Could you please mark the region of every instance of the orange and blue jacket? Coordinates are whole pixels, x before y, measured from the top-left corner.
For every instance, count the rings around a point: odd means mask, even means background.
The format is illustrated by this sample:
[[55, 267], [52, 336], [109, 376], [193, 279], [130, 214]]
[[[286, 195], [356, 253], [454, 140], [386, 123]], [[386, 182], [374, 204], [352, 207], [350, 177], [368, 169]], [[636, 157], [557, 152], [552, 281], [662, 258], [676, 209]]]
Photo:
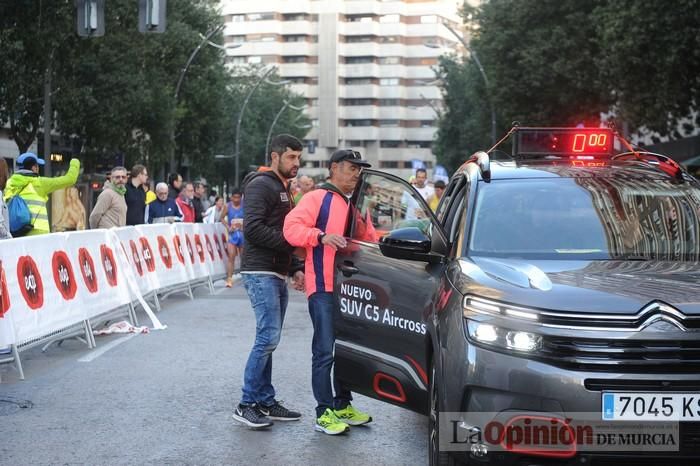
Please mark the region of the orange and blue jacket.
[[353, 238], [365, 241], [377, 242], [376, 234], [369, 217], [363, 218], [355, 208], [350, 203], [347, 197], [332, 184], [326, 183], [319, 188], [304, 195], [298, 205], [286, 216], [283, 229], [284, 238], [293, 246], [304, 248], [306, 252], [305, 265], [305, 273], [306, 295], [310, 296], [317, 292], [333, 292], [334, 280], [334, 264], [336, 251], [332, 248], [319, 243], [318, 238], [320, 233], [344, 235], [349, 215], [352, 208], [357, 213]]

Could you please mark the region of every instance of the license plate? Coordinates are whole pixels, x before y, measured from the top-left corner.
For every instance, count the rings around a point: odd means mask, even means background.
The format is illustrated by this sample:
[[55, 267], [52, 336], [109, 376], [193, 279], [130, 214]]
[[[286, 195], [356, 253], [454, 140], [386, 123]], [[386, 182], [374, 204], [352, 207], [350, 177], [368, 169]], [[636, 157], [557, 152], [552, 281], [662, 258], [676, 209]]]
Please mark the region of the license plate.
[[625, 420], [636, 421], [695, 421], [700, 420], [700, 393], [690, 394], [668, 393], [602, 393], [602, 419], [613, 421]]

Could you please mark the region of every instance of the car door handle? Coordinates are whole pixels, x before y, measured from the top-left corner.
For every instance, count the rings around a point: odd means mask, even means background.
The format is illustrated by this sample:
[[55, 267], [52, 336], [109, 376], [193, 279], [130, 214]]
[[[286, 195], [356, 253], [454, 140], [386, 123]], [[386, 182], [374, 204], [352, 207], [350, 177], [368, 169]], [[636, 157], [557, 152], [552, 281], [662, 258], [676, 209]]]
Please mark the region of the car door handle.
[[359, 269], [356, 267], [350, 262], [346, 262], [338, 265], [338, 269], [342, 272], [344, 276], [348, 277], [354, 274], [359, 273]]

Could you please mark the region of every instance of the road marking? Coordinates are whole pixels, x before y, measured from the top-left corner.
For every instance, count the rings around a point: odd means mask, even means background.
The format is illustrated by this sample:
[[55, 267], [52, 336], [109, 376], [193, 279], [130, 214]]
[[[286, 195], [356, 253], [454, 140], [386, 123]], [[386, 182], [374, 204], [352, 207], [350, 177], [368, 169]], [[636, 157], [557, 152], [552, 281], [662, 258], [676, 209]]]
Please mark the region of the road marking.
[[129, 340], [137, 335], [136, 333], [129, 335], [110, 342], [98, 348], [87, 355], [82, 357], [78, 359], [78, 362], [90, 362], [102, 355], [111, 349]]

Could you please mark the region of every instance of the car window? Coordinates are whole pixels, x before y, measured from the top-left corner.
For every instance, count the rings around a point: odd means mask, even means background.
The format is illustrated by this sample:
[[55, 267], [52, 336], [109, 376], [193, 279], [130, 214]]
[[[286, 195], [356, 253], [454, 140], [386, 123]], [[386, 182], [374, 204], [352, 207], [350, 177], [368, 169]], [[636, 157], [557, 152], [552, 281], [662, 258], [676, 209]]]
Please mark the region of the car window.
[[469, 244], [470, 254], [477, 255], [542, 259], [627, 260], [674, 260], [697, 261], [700, 257], [700, 189], [691, 184], [674, 184], [666, 180], [642, 181], [635, 179], [589, 177], [573, 179], [529, 180], [498, 182], [483, 185], [479, 190]]
[[[367, 174], [364, 178], [355, 202], [357, 209], [355, 219], [361, 219], [372, 226], [376, 234], [376, 242], [383, 236], [395, 229], [413, 226], [417, 227], [429, 235], [431, 222], [427, 206], [419, 201], [419, 195], [403, 182], [377, 174]], [[366, 237], [362, 238], [361, 229], [355, 224], [352, 229], [352, 238], [367, 241]]]
[[448, 210], [451, 199], [455, 194], [464, 184], [466, 180], [466, 176], [460, 175], [450, 182], [447, 187], [436, 212], [436, 217], [445, 230], [448, 231], [445, 224], [446, 214]]

